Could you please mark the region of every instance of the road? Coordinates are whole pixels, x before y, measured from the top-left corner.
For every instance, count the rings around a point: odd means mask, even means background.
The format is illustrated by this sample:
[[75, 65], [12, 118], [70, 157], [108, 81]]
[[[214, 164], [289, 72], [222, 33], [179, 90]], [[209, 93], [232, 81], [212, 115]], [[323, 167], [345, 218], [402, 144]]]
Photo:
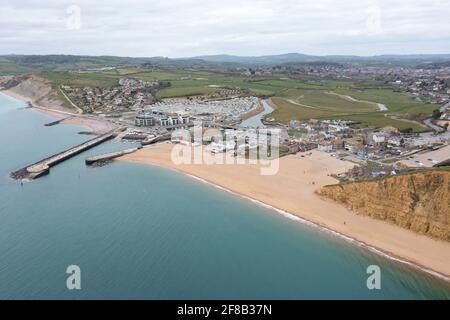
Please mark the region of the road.
[[440, 107], [439, 110], [442, 112], [446, 111], [449, 107], [450, 109], [450, 102], [448, 102], [448, 103]]
[[59, 90], [63, 95], [68, 102], [76, 109], [77, 109], [78, 114], [82, 114], [83, 112], [84, 111], [80, 108], [74, 103], [72, 101], [60, 87]]

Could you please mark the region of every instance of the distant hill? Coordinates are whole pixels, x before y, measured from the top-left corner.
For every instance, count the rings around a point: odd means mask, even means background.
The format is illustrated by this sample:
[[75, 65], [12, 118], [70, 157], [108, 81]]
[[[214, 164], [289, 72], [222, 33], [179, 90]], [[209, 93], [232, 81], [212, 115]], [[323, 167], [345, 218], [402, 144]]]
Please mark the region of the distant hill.
[[89, 56], [67, 55], [5, 55], [0, 57], [5, 61], [5, 60], [17, 65], [33, 68], [59, 70], [79, 69], [92, 68], [99, 68], [109, 66], [111, 67], [125, 65], [140, 65], [144, 63], [159, 61], [162, 61], [167, 58], [160, 57], [146, 58], [117, 57], [113, 56]]
[[331, 55], [325, 56], [316, 56], [297, 53], [289, 53], [277, 55], [251, 56], [213, 55], [174, 59], [163, 57], [133, 57], [99, 56], [59, 55], [0, 55], [0, 75], [13, 73], [30, 72], [34, 70], [42, 70], [63, 71], [81, 69], [91, 69], [107, 67], [136, 66], [174, 68], [220, 68], [246, 66], [270, 66], [292, 64], [334, 64], [355, 63], [378, 66], [394, 66], [399, 65], [432, 68], [436, 68], [440, 66], [447, 66], [450, 62], [450, 54], [444, 55], [384, 55], [368, 57]]
[[[36, 70], [40, 70], [63, 71], [81, 69], [91, 69], [109, 67], [135, 66], [156, 67], [177, 68], [214, 67], [218, 64], [197, 59], [172, 59], [165, 57], [129, 57], [107, 56], [89, 56], [67, 55], [2, 55], [0, 58], [0, 76], [2, 73], [29, 72]], [[219, 63], [220, 66], [226, 66], [226, 63]]]
[[417, 65], [417, 68], [420, 69], [432, 69], [449, 68], [450, 66], [450, 59], [449, 61], [437, 62], [430, 62]]
[[244, 56], [222, 55], [218, 55], [198, 56], [190, 58], [184, 60], [193, 59], [217, 63], [231, 63], [247, 65], [273, 65], [290, 63], [330, 62], [339, 63], [362, 63], [385, 64], [412, 64], [440, 62], [450, 61], [450, 54], [424, 55], [383, 55], [366, 57], [358, 56], [335, 55], [319, 56], [308, 55], [297, 53], [288, 53], [288, 54], [256, 56]]
[[271, 64], [295, 63], [298, 62], [307, 62], [318, 61], [320, 57], [310, 56], [306, 55], [297, 53], [288, 53], [286, 54], [277, 55], [257, 56], [244, 56], [222, 55], [198, 56], [189, 59], [196, 59], [210, 62], [223, 63], [252, 64], [266, 65]]

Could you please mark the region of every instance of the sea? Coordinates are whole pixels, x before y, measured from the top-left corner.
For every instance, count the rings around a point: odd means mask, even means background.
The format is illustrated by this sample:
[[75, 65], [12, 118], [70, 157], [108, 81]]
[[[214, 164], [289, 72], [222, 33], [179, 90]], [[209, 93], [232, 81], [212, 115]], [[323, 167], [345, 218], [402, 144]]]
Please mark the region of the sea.
[[[52, 168], [50, 174], [34, 181], [21, 183], [10, 178], [10, 172], [91, 138], [78, 132], [88, 130], [83, 126], [67, 125], [44, 126], [55, 118], [29, 108], [22, 102], [0, 93], [0, 299], [449, 299], [450, 287], [447, 282], [421, 270], [386, 257], [320, 228], [288, 217], [284, 214], [192, 178], [163, 168], [117, 161], [102, 167], [87, 167], [84, 161], [87, 156], [128, 148], [134, 144], [110, 141], [76, 156]], [[68, 285], [68, 266], [77, 266], [79, 270], [79, 290]], [[379, 287], [368, 286], [371, 281], [373, 266], [379, 269]]]

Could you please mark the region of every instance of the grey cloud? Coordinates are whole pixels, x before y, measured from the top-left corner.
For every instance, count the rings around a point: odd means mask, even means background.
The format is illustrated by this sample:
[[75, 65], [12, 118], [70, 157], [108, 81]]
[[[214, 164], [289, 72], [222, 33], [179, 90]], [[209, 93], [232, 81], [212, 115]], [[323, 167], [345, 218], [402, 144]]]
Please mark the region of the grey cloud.
[[[450, 52], [450, 24], [448, 18], [450, 14], [450, 1], [438, 0], [433, 1], [423, 0], [343, 0], [339, 1], [325, 0], [308, 1], [304, 0], [229, 0], [225, 1], [203, 0], [174, 0], [88, 1], [34, 0], [12, 1], [0, 0], [0, 54], [15, 53], [37, 54], [56, 53], [75, 54], [145, 56], [163, 55], [177, 57], [201, 54], [226, 53], [246, 55], [268, 54], [294, 51], [315, 54], [357, 54], [368, 55], [386, 53], [437, 53]], [[66, 23], [68, 16], [66, 10], [69, 5], [78, 5], [81, 10], [81, 30], [67, 30]]]

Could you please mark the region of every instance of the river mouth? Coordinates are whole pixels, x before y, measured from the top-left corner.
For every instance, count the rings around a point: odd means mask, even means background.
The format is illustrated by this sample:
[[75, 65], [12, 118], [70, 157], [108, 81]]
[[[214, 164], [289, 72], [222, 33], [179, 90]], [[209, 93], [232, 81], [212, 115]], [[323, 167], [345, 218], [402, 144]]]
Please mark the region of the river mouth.
[[264, 109], [264, 111], [252, 117], [241, 122], [240, 127], [247, 128], [264, 128], [266, 127], [262, 121], [266, 115], [267, 115], [273, 112], [274, 110], [268, 103], [266, 100], [262, 100], [261, 102]]

